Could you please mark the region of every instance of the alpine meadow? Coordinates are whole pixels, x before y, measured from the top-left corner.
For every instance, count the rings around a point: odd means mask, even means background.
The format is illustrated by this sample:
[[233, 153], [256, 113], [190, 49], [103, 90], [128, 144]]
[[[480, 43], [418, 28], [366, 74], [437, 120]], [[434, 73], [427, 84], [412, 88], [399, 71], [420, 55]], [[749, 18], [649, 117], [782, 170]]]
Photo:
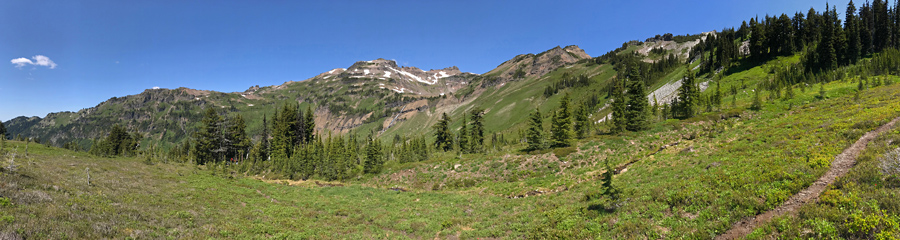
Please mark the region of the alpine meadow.
[[[597, 35], [625, 43], [598, 56], [591, 56], [579, 45], [545, 46], [543, 52], [504, 56], [480, 74], [455, 66], [426, 70], [389, 57], [341, 60], [347, 64], [320, 69], [302, 80], [267, 86], [242, 81], [247, 90], [232, 92], [194, 89], [186, 86], [150, 88], [133, 95], [112, 98], [105, 90], [90, 91], [108, 100], [81, 110], [52, 112], [43, 117], [18, 116], [0, 124], [0, 239], [900, 239], [900, 1], [850, 1], [846, 5], [822, 2], [811, 8], [748, 18], [737, 22], [714, 22], [726, 28], [683, 34], [661, 32], [642, 41], [626, 34]], [[248, 26], [286, 33], [257, 36], [247, 34], [177, 49], [189, 55], [241, 59], [244, 65], [215, 67], [202, 82], [211, 86], [264, 64], [250, 52], [313, 59], [326, 56], [281, 52], [295, 45], [322, 48], [352, 40], [313, 40], [285, 43], [275, 38], [291, 37], [278, 21], [241, 19], [253, 25], [209, 25], [211, 30], [242, 33]], [[103, 36], [143, 41], [124, 33], [131, 20], [103, 25], [111, 33], [90, 37], [109, 47], [92, 54], [134, 54], [159, 60], [136, 63], [114, 60], [103, 64], [158, 68], [139, 74], [191, 74], [160, 65], [176, 63], [205, 69], [205, 63], [153, 50], [153, 46], [207, 40], [201, 27], [188, 27], [199, 32], [158, 38], [135, 50], [123, 50]], [[81, 41], [72, 40], [59, 53], [20, 58], [10, 37], [0, 37], [0, 54], [17, 54], [2, 77], [75, 79], [81, 72], [104, 71], [89, 64], [56, 56], [80, 51]], [[424, 18], [396, 24], [375, 18], [323, 19], [324, 23], [292, 22], [330, 33], [353, 31], [354, 43], [389, 41], [436, 19]], [[462, 15], [471, 20], [448, 20], [474, 33], [429, 29], [463, 35], [467, 40], [439, 42], [445, 48], [422, 54], [429, 59], [497, 38], [475, 36], [483, 16]], [[147, 17], [162, 25], [130, 30], [166, 35], [165, 27], [183, 20], [209, 24], [215, 16], [182, 19], [179, 10], [157, 6], [122, 14]], [[201, 3], [203, 9], [235, 13], [233, 2]], [[350, 1], [339, 6], [349, 15], [363, 14], [366, 3]], [[332, 21], [360, 28], [388, 28], [376, 35], [327, 24]], [[528, 42], [521, 34], [540, 39], [540, 23], [530, 32], [513, 34], [511, 42]], [[46, 105], [60, 95], [46, 94], [50, 100], [3, 102], [12, 105]], [[293, 14], [279, 6], [258, 12], [259, 16]], [[3, 81], [0, 94], [28, 90]], [[80, 25], [101, 24], [79, 11]], [[0, 31], [31, 32], [0, 22]], [[384, 47], [404, 58], [416, 51]], [[423, 31], [404, 41], [427, 41]], [[331, 57], [364, 50], [350, 46]], [[568, 24], [621, 24], [615, 21]], [[84, 33], [64, 33], [63, 40]], [[510, 31], [490, 28], [497, 36]], [[121, 70], [109, 70], [108, 76], [119, 76]], [[18, 115], [18, 108], [0, 108]], [[541, 17], [565, 17], [558, 12]], [[632, 13], [627, 21], [645, 16]]]

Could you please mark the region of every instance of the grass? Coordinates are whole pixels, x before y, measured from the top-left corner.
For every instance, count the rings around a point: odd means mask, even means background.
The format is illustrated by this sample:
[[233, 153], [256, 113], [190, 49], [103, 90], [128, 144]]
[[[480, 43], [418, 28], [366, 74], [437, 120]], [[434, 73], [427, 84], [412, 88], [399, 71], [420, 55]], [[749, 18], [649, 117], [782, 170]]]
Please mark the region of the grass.
[[899, 160], [886, 154], [900, 148], [900, 132], [896, 128], [879, 135], [857, 159], [857, 164], [844, 177], [840, 178], [824, 192], [817, 203], [804, 205], [796, 215], [788, 215], [775, 220], [755, 230], [747, 239], [759, 239], [774, 235], [778, 235], [790, 238], [849, 239], [897, 239], [900, 235], [900, 203], [898, 173], [889, 171], [882, 167], [882, 162]]
[[[159, 238], [220, 238], [224, 239], [295, 238], [557, 238], [568, 239], [601, 238], [708, 239], [728, 229], [736, 220], [770, 210], [826, 172], [832, 158], [861, 135], [900, 115], [900, 83], [861, 91], [857, 99], [855, 77], [825, 84], [826, 97], [818, 100], [818, 87], [797, 88], [793, 99], [773, 98], [767, 91], [761, 94], [765, 104], [761, 111], [747, 111], [756, 85], [767, 79], [770, 67], [798, 61], [788, 56], [722, 78], [723, 93], [732, 86], [740, 89], [732, 106], [727, 93], [722, 109], [689, 119], [658, 121], [647, 132], [592, 136], [569, 148], [551, 149], [531, 154], [520, 152], [521, 144], [482, 154], [435, 153], [428, 161], [401, 164], [390, 161], [381, 174], [365, 175], [343, 183], [294, 182], [275, 179], [277, 175], [243, 176], [230, 168], [197, 166], [175, 163], [145, 163], [143, 158], [100, 158], [76, 152], [30, 143], [28, 157], [23, 157], [25, 142], [9, 141], [0, 152], [14, 152], [17, 169], [0, 171], [0, 236], [16, 235], [36, 239]], [[896, 236], [900, 206], [892, 180], [876, 170], [879, 156], [900, 144], [900, 132], [894, 131], [877, 139], [850, 174], [825, 195], [822, 202], [804, 207], [797, 216], [778, 219], [754, 232], [749, 238], [810, 238], [832, 236], [850, 238]], [[561, 97], [536, 98], [550, 81], [545, 80], [512, 82], [452, 112], [459, 116], [469, 107], [480, 106], [488, 109], [488, 130], [518, 124], [536, 103], [548, 112]], [[598, 81], [612, 76], [608, 65], [582, 66], [555, 70], [547, 79], [561, 76], [565, 72], [595, 74]], [[607, 163], [617, 170], [613, 185], [619, 192], [618, 196], [587, 197], [602, 188], [601, 176]], [[416, 116], [402, 124], [429, 125], [429, 118]], [[571, 90], [573, 95], [582, 96], [593, 91], [592, 87]], [[400, 124], [386, 133], [411, 129]], [[2, 164], [12, 156], [4, 155]]]
[[[359, 238], [367, 236], [381, 236], [389, 238], [404, 238], [466, 236], [520, 236], [529, 222], [519, 220], [534, 218], [533, 199], [508, 200], [497, 197], [413, 190], [405, 192], [355, 185], [340, 187], [319, 187], [309, 182], [296, 186], [269, 183], [250, 178], [238, 177], [190, 165], [172, 164], [143, 164], [140, 159], [120, 158], [98, 158], [76, 152], [31, 144], [29, 158], [16, 160], [22, 166], [17, 172], [2, 172], [0, 193], [9, 203], [4, 202], [0, 225], [0, 232], [12, 232], [27, 238], [55, 239], [64, 238], [239, 238]], [[11, 141], [9, 147], [22, 149], [24, 143]]]

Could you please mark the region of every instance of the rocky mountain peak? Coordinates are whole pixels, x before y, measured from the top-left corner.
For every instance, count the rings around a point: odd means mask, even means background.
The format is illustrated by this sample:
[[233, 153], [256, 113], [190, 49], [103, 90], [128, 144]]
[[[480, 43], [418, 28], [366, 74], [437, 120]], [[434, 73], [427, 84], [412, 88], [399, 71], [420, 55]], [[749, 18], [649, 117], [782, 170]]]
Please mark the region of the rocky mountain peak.
[[591, 56], [589, 55], [582, 49], [578, 46], [576, 45], [569, 45], [562, 49], [565, 50], [567, 52], [576, 56], [583, 59], [586, 58], [591, 58]]
[[564, 48], [559, 46], [547, 50], [536, 55], [532, 54], [524, 54], [518, 55], [512, 59], [505, 62], [493, 70], [489, 71], [486, 75], [497, 74], [498, 78], [503, 81], [516, 80], [534, 76], [541, 76], [557, 68], [565, 65], [574, 63], [582, 59], [592, 58], [576, 45], [571, 45]]

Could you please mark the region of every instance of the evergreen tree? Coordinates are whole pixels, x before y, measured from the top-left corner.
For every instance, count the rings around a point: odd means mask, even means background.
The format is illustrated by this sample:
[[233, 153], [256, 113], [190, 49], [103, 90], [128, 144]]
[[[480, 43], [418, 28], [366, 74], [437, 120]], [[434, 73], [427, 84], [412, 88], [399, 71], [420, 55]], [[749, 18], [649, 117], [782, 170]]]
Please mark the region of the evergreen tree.
[[785, 98], [788, 99], [793, 99], [794, 95], [795, 95], [794, 92], [793, 84], [789, 84], [788, 82], [787, 87], [787, 89], [785, 94]]
[[283, 169], [287, 168], [288, 161], [291, 157], [296, 137], [296, 129], [299, 122], [298, 118], [297, 107], [290, 104], [284, 104], [280, 111], [277, 111], [274, 118], [273, 137], [271, 144], [271, 155], [274, 160], [273, 164], [276, 169]]
[[553, 147], [565, 147], [569, 146], [573, 135], [572, 132], [572, 120], [569, 108], [570, 102], [568, 92], [560, 101], [560, 105], [559, 110], [554, 113], [554, 117], [552, 121], [551, 129], [552, 143]]
[[2, 121], [0, 121], [0, 138], [3, 138], [5, 140], [7, 137], [7, 130]]
[[470, 114], [471, 126], [469, 130], [471, 137], [471, 145], [470, 150], [475, 153], [479, 153], [484, 152], [484, 115], [484, 110], [479, 108], [470, 110]]
[[332, 139], [332, 145], [330, 151], [331, 161], [333, 165], [334, 177], [333, 175], [332, 179], [337, 180], [344, 180], [347, 176], [347, 170], [349, 166], [347, 159], [348, 154], [347, 154], [344, 140], [341, 135], [338, 135]]
[[794, 49], [795, 51], [802, 50], [807, 43], [805, 43], [805, 39], [806, 23], [804, 13], [797, 11], [792, 19], [793, 31], [793, 35]]
[[900, 48], [900, 0], [895, 0], [895, 5], [890, 15], [892, 16], [891, 22], [893, 23], [891, 27], [892, 36], [891, 37], [892, 42], [891, 46], [895, 48]]
[[787, 55], [792, 54], [794, 50], [793, 35], [793, 28], [791, 20], [786, 14], [782, 13], [777, 20], [777, 24], [776, 35], [777, 47], [779, 54], [783, 55]]
[[300, 108], [299, 103], [296, 108], [297, 118], [297, 124], [291, 126], [291, 130], [293, 133], [294, 138], [293, 139], [293, 147], [301, 144], [305, 144], [308, 142], [307, 133], [307, 120], [306, 115]]
[[376, 138], [369, 135], [366, 147], [366, 159], [364, 167], [364, 173], [376, 173], [380, 172], [381, 167], [383, 164], [383, 160], [382, 147], [380, 141]]
[[462, 122], [461, 127], [458, 133], [458, 140], [459, 148], [460, 152], [465, 153], [471, 153], [471, 150], [469, 142], [469, 136], [467, 119], [467, 115], [464, 113], [463, 117], [461, 118]]
[[359, 157], [359, 143], [356, 137], [356, 134], [351, 133], [348, 137], [347, 151], [348, 155], [349, 162], [347, 163], [350, 165], [359, 165], [363, 163]]
[[806, 29], [804, 32], [805, 36], [804, 38], [807, 45], [811, 46], [815, 42], [819, 41], [820, 35], [822, 16], [816, 12], [814, 8], [811, 7], [808, 12], [806, 18], [807, 16], [806, 23]]
[[871, 5], [867, 2], [859, 9], [859, 26], [860, 46], [861, 44], [860, 53], [861, 56], [867, 56], [874, 52], [874, 42], [873, 38], [874, 30], [874, 16]]
[[767, 58], [768, 51], [766, 43], [769, 39], [766, 39], [766, 28], [765, 24], [757, 21], [758, 19], [752, 19], [750, 24], [751, 32], [749, 44], [750, 56], [757, 60], [762, 60]]
[[813, 65], [815, 70], [821, 71], [822, 70], [827, 70], [834, 69], [837, 65], [837, 57], [835, 49], [836, 40], [834, 34], [835, 32], [833, 22], [833, 17], [831, 11], [827, 10], [829, 6], [826, 6], [826, 10], [822, 16], [824, 20], [823, 22], [821, 34], [821, 40], [818, 44], [816, 50], [816, 56], [818, 57]]
[[241, 114], [237, 114], [233, 117], [228, 119], [226, 123], [225, 136], [225, 146], [227, 146], [227, 158], [236, 160], [243, 159], [243, 155], [247, 153], [251, 144], [245, 130], [246, 124]]
[[194, 133], [194, 154], [196, 163], [201, 165], [221, 160], [221, 157], [224, 152], [224, 148], [222, 146], [222, 119], [215, 110], [214, 106], [208, 106], [204, 112], [204, 116], [201, 121], [201, 125], [197, 132]]
[[887, 4], [887, 2], [880, 0], [875, 0], [872, 5], [873, 10], [874, 24], [874, 31], [873, 38], [874, 52], [879, 52], [890, 46], [891, 36], [890, 26], [891, 26]]
[[831, 22], [833, 31], [832, 35], [834, 40], [834, 48], [836, 56], [836, 65], [841, 66], [848, 65], [850, 61], [847, 55], [848, 49], [848, 40], [842, 25], [841, 21], [838, 17], [836, 10], [836, 6], [832, 4], [832, 9], [830, 14], [831, 18]]
[[720, 87], [721, 79], [718, 79], [716, 82], [716, 91], [714, 97], [714, 102], [717, 107], [717, 108], [721, 108], [722, 100], [722, 92]]
[[259, 142], [259, 154], [258, 156], [260, 161], [264, 161], [269, 159], [269, 126], [267, 122], [267, 119], [265, 115], [263, 115], [264, 119], [263, 120], [263, 132]]
[[755, 90], [754, 91], [754, 95], [753, 100], [751, 104], [750, 109], [754, 111], [758, 111], [761, 110], [762, 105], [761, 100], [759, 94], [759, 90], [757, 89]]
[[746, 21], [743, 21], [741, 25], [736, 33], [737, 37], [740, 41], [744, 41], [745, 40], [747, 36], [749, 31], [750, 31]]
[[627, 120], [626, 129], [630, 131], [641, 131], [649, 128], [648, 110], [649, 106], [645, 92], [644, 83], [634, 63], [630, 68], [628, 76], [629, 88], [626, 93], [628, 96], [627, 104], [625, 114]]
[[541, 115], [540, 110], [536, 108], [530, 116], [529, 126], [526, 137], [528, 145], [528, 150], [537, 150], [545, 148], [544, 141], [544, 137], [543, 118]]
[[691, 71], [690, 66], [687, 66], [686, 74], [682, 81], [682, 84], [679, 89], [676, 108], [677, 108], [677, 117], [684, 119], [689, 118], [694, 116], [696, 112], [696, 107], [698, 106], [700, 98], [699, 92], [694, 73]]
[[848, 4], [845, 17], [845, 31], [847, 42], [847, 46], [845, 55], [847, 59], [849, 64], [855, 64], [859, 60], [861, 44], [860, 43], [860, 33], [859, 28], [860, 22], [856, 14], [856, 8], [852, 0]]
[[825, 99], [826, 95], [826, 92], [824, 88], [824, 83], [820, 83], [819, 96], [816, 96], [820, 99]]
[[614, 187], [612, 182], [615, 171], [611, 166], [608, 159], [604, 160], [605, 170], [606, 170], [602, 175], [602, 180], [603, 182], [602, 186], [604, 190], [604, 194], [609, 197], [614, 199], [617, 198], [618, 192]]
[[304, 131], [305, 135], [303, 136], [306, 140], [303, 142], [310, 142], [314, 139], [315, 133], [315, 118], [313, 109], [309, 105], [305, 113], [305, 122], [304, 120], [306, 130]]
[[449, 116], [444, 112], [440, 121], [435, 125], [433, 127], [435, 131], [435, 147], [440, 150], [444, 151], [448, 151], [452, 150], [453, 145], [452, 136], [449, 129], [450, 120]]
[[585, 138], [589, 135], [590, 131], [589, 126], [590, 126], [589, 113], [587, 104], [583, 103], [576, 109], [575, 116], [575, 121], [574, 128], [576, 136], [581, 139]]
[[613, 80], [613, 81], [612, 112], [612, 118], [613, 125], [612, 132], [619, 133], [624, 132], [626, 128], [627, 123], [626, 112], [626, 100], [624, 93], [624, 88], [622, 85], [623, 81], [617, 78]]

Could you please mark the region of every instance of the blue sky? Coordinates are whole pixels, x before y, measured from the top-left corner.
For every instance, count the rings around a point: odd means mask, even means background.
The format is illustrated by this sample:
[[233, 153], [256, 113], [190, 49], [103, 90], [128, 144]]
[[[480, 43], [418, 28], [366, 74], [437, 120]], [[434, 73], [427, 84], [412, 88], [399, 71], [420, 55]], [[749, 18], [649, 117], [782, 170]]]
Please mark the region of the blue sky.
[[[187, 1], [25, 1], [0, 1], [0, 58], [9, 62], [0, 65], [0, 120], [5, 121], [18, 116], [44, 116], [49, 112], [74, 111], [91, 107], [110, 98], [136, 94], [153, 87], [172, 88], [182, 87], [229, 92], [242, 91], [253, 85], [268, 86], [294, 80], [303, 80], [334, 68], [349, 67], [353, 62], [378, 58], [395, 59], [400, 65], [431, 69], [457, 66], [464, 72], [484, 73], [518, 54], [540, 52], [556, 46], [578, 45], [592, 56], [600, 55], [630, 40], [642, 40], [662, 33], [691, 34], [734, 26], [756, 15], [805, 12], [811, 7], [824, 10], [825, 1], [744, 0], [686, 1], [655, 0], [609, 1]], [[842, 13], [848, 1], [832, 1]]]

